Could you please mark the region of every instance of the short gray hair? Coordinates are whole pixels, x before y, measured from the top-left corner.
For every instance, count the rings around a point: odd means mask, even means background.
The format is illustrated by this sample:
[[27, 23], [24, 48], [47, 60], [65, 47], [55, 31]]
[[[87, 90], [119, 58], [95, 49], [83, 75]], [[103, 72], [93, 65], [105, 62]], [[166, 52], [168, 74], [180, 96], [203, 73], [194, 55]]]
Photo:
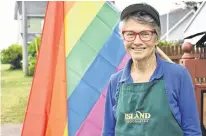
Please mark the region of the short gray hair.
[[122, 29], [121, 31], [122, 27], [122, 26], [127, 20], [132, 18], [133, 19], [139, 23], [143, 24], [147, 24], [154, 28], [157, 34], [158, 38], [160, 38], [161, 32], [161, 28], [156, 24], [158, 23], [154, 20], [155, 19], [146, 13], [144, 12], [137, 12], [133, 14], [132, 14], [129, 16], [128, 16], [121, 21], [120, 20], [119, 29], [121, 33]]

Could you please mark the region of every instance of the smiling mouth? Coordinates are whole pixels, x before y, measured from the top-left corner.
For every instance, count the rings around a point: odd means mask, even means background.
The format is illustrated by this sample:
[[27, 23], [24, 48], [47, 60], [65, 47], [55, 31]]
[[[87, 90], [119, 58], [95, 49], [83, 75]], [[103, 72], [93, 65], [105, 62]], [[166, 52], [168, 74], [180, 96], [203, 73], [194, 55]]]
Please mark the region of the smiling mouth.
[[143, 47], [145, 48], [134, 48], [132, 47], [131, 49], [136, 52], [140, 52], [145, 50], [147, 48]]

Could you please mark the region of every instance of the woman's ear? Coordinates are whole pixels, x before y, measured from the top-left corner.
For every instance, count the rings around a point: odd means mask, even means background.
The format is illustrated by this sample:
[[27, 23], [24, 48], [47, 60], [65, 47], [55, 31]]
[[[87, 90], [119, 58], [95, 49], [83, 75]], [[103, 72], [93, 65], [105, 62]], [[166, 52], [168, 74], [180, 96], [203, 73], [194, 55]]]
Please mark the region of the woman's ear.
[[159, 43], [159, 39], [158, 36], [155, 43], [155, 48]]

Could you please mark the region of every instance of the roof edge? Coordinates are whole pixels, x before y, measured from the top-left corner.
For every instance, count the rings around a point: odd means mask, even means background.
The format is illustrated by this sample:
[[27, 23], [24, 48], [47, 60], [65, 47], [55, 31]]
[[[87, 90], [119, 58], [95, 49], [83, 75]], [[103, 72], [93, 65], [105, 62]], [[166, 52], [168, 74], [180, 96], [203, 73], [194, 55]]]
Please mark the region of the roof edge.
[[189, 12], [180, 20], [171, 28], [170, 28], [168, 32], [166, 32], [162, 37], [161, 35], [161, 39], [163, 39], [169, 34], [177, 27], [191, 14], [195, 12], [192, 10]]
[[206, 2], [206, 1], [203, 1], [199, 8], [198, 9], [195, 13], [195, 14], [188, 24], [185, 28], [184, 33], [187, 31], [190, 26], [197, 16], [200, 11], [201, 11], [204, 6]]

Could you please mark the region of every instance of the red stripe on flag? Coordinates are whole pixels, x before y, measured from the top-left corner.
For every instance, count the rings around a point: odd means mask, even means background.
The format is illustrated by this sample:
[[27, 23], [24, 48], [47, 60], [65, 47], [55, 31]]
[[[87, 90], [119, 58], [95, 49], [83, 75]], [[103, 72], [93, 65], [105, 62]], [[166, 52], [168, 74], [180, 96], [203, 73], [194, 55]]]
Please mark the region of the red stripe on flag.
[[[44, 24], [41, 42], [39, 55], [38, 56], [37, 63], [33, 80], [30, 94], [27, 107], [25, 118], [22, 131], [22, 136], [45, 136], [46, 131], [48, 135], [55, 135], [60, 132], [63, 134], [65, 126], [67, 119], [67, 108], [66, 103], [67, 105], [66, 86], [65, 61], [64, 38], [64, 2], [48, 2]], [[54, 129], [54, 119], [56, 124]], [[58, 113], [54, 110], [59, 110]]]

